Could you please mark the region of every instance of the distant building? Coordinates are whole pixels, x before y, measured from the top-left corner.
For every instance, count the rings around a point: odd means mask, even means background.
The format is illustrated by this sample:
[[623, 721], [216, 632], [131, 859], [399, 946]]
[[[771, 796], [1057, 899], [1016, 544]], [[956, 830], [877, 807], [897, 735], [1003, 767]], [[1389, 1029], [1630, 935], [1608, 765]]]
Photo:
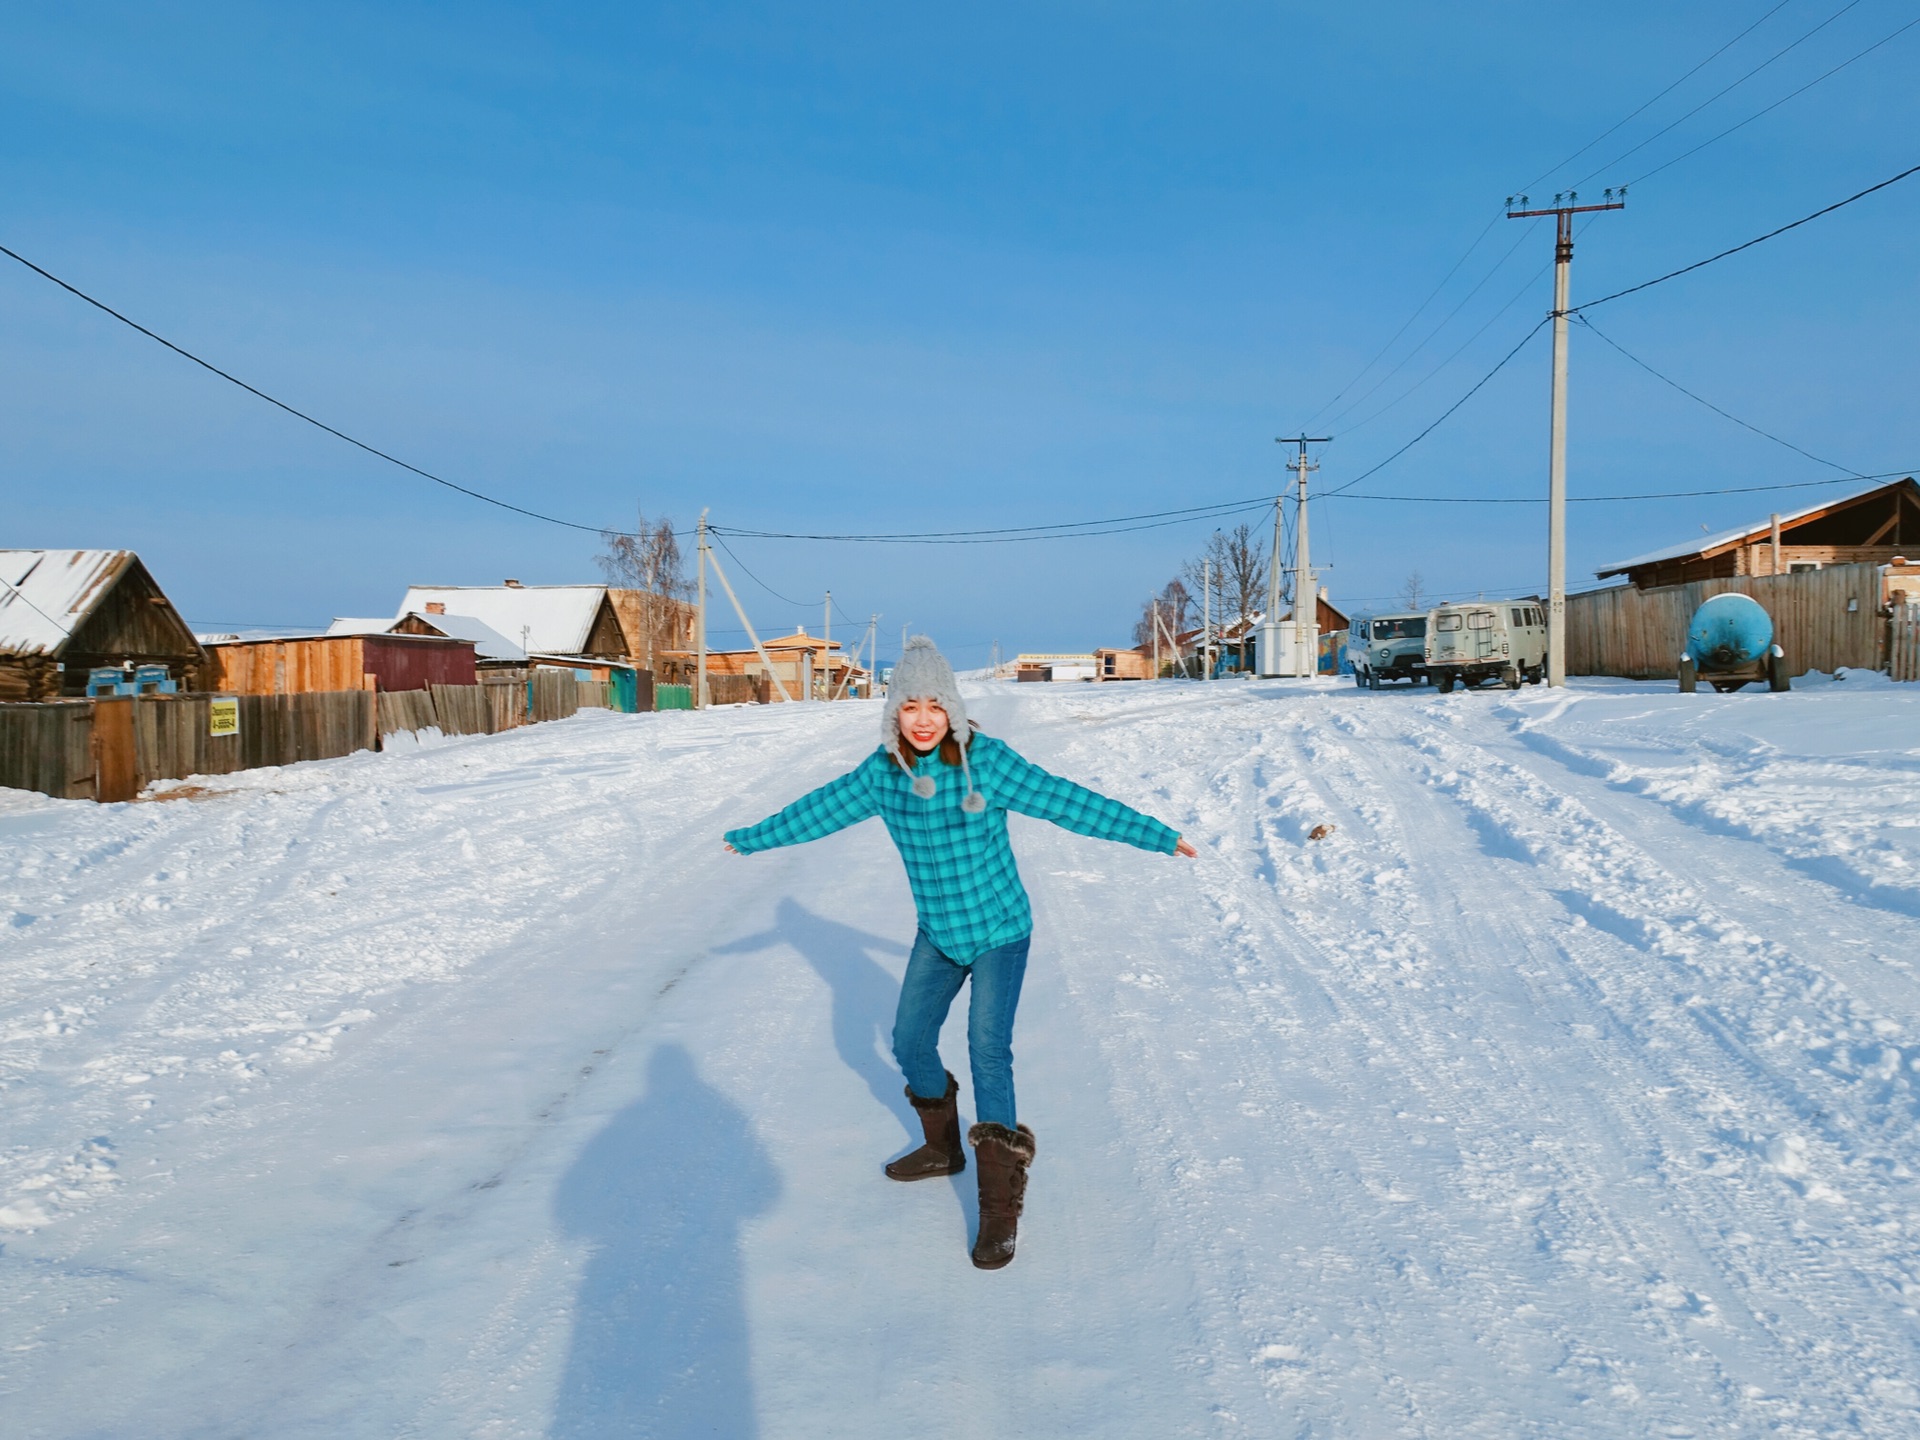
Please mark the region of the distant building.
[[1639, 590], [1737, 576], [1762, 576], [1820, 569], [1829, 565], [1861, 562], [1886, 565], [1898, 554], [1920, 548], [1920, 485], [1911, 476], [1731, 530], [1674, 545], [1601, 567], [1595, 574], [1602, 579], [1624, 574]]
[[[808, 634], [803, 627], [792, 634], [762, 641], [771, 671], [754, 648], [708, 651], [707, 659], [708, 677], [745, 676], [760, 682], [759, 694], [774, 703], [782, 699], [782, 686], [792, 699], [800, 699], [810, 679], [813, 699], [869, 697], [873, 692], [872, 675], [843, 652], [840, 642]], [[659, 676], [668, 683], [691, 684], [698, 668], [697, 650], [660, 651], [657, 660]]]
[[1023, 652], [1015, 658], [1016, 673], [1046, 670], [1051, 681], [1090, 681], [1099, 677], [1099, 665], [1094, 652]]
[[395, 617], [416, 613], [435, 625], [440, 617], [472, 617], [526, 652], [620, 660], [632, 653], [606, 585], [525, 586], [511, 579], [498, 586], [410, 586]]
[[1140, 680], [1151, 678], [1152, 654], [1137, 648], [1098, 648], [1093, 653], [1095, 664], [1095, 679], [1099, 681]]
[[409, 611], [397, 620], [382, 618], [336, 618], [326, 633], [330, 636], [355, 635], [406, 634], [433, 636], [469, 641], [474, 645], [477, 663], [483, 666], [518, 666], [526, 663], [527, 653], [521, 647], [475, 617], [440, 613], [429, 615]]
[[85, 694], [91, 670], [112, 668], [128, 672], [135, 666], [162, 667], [178, 690], [199, 689], [208, 654], [134, 552], [126, 550], [67, 550], [0, 550], [0, 701], [42, 701]]

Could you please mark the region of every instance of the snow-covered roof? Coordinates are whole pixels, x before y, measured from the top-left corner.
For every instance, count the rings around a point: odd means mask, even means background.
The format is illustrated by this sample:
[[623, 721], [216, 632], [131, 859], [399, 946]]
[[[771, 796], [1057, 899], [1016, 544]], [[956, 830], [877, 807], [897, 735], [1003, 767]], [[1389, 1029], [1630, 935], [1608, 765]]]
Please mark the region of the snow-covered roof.
[[415, 611], [404, 613], [398, 620], [381, 617], [337, 617], [326, 633], [330, 636], [377, 635], [400, 633], [395, 628], [411, 617], [429, 626], [443, 636], [473, 643], [479, 660], [520, 662], [527, 657], [522, 648], [476, 617], [465, 615], [442, 614], [426, 615]]
[[[602, 585], [561, 585], [557, 586], [410, 586], [396, 614], [396, 619], [417, 611], [436, 626], [457, 616], [472, 617], [523, 650], [576, 655], [584, 650], [607, 589]], [[445, 614], [431, 613], [430, 605], [443, 606]]]
[[528, 653], [517, 643], [475, 616], [467, 614], [439, 614], [427, 615], [411, 612], [418, 619], [452, 638], [469, 641], [475, 644], [477, 657], [483, 660], [524, 661]]
[[[1606, 565], [1595, 571], [1596, 576], [1602, 579], [1650, 564], [1708, 554], [1726, 547], [1771, 533], [1772, 521], [1770, 517], [1760, 522], [1708, 535]], [[1820, 513], [1910, 483], [1910, 478], [1890, 484], [1882, 482], [1857, 491], [1819, 501], [1792, 512], [1782, 512], [1778, 519], [1783, 529]]]
[[0, 550], [0, 652], [17, 655], [58, 654], [72, 633], [135, 558], [131, 550]]

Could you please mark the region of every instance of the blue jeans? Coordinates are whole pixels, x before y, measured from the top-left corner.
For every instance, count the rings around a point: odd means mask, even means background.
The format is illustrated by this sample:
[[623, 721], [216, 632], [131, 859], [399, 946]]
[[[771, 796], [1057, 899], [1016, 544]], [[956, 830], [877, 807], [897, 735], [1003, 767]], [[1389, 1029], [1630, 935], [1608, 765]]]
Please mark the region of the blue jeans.
[[893, 1033], [894, 1055], [915, 1097], [936, 1098], [946, 1093], [946, 1071], [938, 1052], [938, 1036], [955, 997], [971, 974], [972, 986], [967, 1037], [977, 1120], [1016, 1127], [1011, 1036], [1030, 945], [1030, 936], [986, 952], [966, 966], [950, 959], [922, 932], [917, 935], [903, 981]]

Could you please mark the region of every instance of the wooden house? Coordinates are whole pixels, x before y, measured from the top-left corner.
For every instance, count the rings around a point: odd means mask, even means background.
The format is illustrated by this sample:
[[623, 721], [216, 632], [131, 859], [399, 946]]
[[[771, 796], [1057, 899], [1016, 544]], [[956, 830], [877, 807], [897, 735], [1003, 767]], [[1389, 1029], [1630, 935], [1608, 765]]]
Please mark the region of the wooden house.
[[1608, 565], [1595, 572], [1600, 579], [1623, 575], [1639, 590], [1740, 576], [1767, 576], [1816, 570], [1831, 565], [1853, 563], [1889, 564], [1897, 554], [1920, 551], [1920, 486], [1910, 477], [1818, 503], [1790, 513], [1771, 515], [1767, 520], [1685, 542]]
[[528, 657], [521, 647], [474, 617], [438, 612], [428, 615], [408, 611], [396, 620], [381, 618], [336, 618], [327, 632], [328, 636], [401, 634], [420, 635], [469, 641], [475, 646], [476, 665], [482, 670], [515, 669], [524, 667]]
[[1098, 648], [1093, 652], [1095, 663], [1095, 679], [1099, 681], [1140, 680], [1152, 678], [1152, 655], [1150, 650], [1106, 648]]
[[0, 550], [0, 701], [42, 701], [85, 694], [91, 669], [165, 665], [170, 680], [181, 690], [199, 689], [208, 654], [134, 552], [123, 550]]
[[690, 602], [640, 589], [609, 587], [607, 593], [621, 627], [628, 657], [644, 666], [659, 652], [697, 649], [697, 607]]
[[411, 586], [396, 614], [416, 613], [437, 624], [437, 617], [471, 617], [528, 653], [620, 659], [630, 656], [629, 644], [606, 585], [527, 586], [511, 579], [498, 586]]
[[[771, 676], [781, 683], [766, 685], [768, 699], [780, 701], [782, 685], [789, 697], [797, 700], [811, 677], [813, 698], [865, 698], [872, 695], [872, 675], [843, 652], [840, 642], [809, 635], [803, 628], [790, 635], [767, 639], [761, 643], [772, 666], [771, 672], [754, 648], [707, 652], [708, 676]], [[666, 683], [691, 684], [697, 668], [697, 652], [692, 650], [661, 651], [656, 657], [660, 676]]]
[[213, 642], [206, 647], [209, 657], [206, 688], [235, 695], [269, 695], [360, 690], [396, 692], [425, 689], [433, 685], [471, 686], [477, 683], [474, 642], [447, 637], [404, 634], [346, 634]]

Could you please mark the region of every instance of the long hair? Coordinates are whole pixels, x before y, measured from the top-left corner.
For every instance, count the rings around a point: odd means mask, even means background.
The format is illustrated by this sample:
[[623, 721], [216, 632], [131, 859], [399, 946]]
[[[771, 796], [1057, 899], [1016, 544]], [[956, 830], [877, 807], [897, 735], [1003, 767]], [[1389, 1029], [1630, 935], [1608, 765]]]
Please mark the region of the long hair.
[[[950, 725], [948, 732], [938, 744], [937, 749], [942, 762], [949, 766], [958, 767], [961, 763], [961, 744], [956, 739]], [[915, 749], [896, 723], [896, 754], [909, 769], [928, 752]], [[966, 744], [970, 747], [973, 736], [978, 732], [978, 726], [970, 721]]]

